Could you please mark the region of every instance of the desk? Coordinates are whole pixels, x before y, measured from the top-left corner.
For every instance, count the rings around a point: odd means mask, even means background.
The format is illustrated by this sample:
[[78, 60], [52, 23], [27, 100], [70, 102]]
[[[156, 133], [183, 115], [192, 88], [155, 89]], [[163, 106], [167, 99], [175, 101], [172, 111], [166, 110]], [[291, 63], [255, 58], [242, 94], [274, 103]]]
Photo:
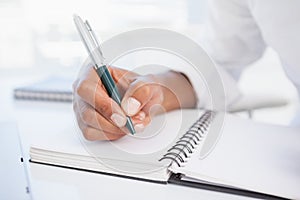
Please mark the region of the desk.
[[[48, 166], [30, 163], [28, 163], [30, 142], [32, 138], [36, 134], [43, 134], [42, 130], [35, 130], [36, 124], [41, 123], [41, 115], [45, 116], [62, 116], [60, 117], [69, 116], [72, 111], [72, 105], [64, 103], [49, 103], [43, 102], [15, 101], [12, 96], [12, 90], [16, 85], [29, 82], [41, 76], [37, 75], [33, 76], [22, 73], [20, 76], [8, 76], [0, 75], [0, 111], [0, 119], [11, 119], [17, 121], [27, 170], [29, 177], [32, 195], [34, 199], [41, 199], [45, 200], [50, 199], [107, 199], [178, 199], [243, 199], [244, 197], [220, 193], [170, 184], [166, 185], [146, 182], [92, 173]], [[57, 119], [53, 117], [50, 124], [55, 124]], [[1, 153], [8, 153], [4, 151]]]

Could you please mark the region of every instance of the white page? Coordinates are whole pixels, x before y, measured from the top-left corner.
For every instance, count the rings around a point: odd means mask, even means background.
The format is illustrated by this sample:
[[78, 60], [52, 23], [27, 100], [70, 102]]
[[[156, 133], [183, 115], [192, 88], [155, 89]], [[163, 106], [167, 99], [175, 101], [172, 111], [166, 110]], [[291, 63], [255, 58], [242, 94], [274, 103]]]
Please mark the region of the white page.
[[285, 127], [256, 123], [249, 120], [237, 118], [231, 115], [227, 115], [221, 137], [213, 151], [204, 159], [200, 160], [199, 155], [193, 157], [184, 168], [178, 170], [191, 177], [222, 184], [227, 184], [232, 186], [256, 191], [285, 197], [295, 199], [300, 199], [300, 130]]
[[185, 133], [188, 129], [201, 115], [204, 111], [196, 110], [178, 110], [156, 117], [148, 128], [143, 133], [137, 134], [134, 136], [126, 136], [119, 140], [112, 142], [104, 141], [96, 141], [90, 142], [83, 139], [82, 133], [76, 128], [76, 124], [71, 114], [66, 114], [61, 117], [53, 114], [52, 118], [49, 113], [39, 113], [38, 118], [51, 118], [51, 121], [47, 120], [43, 121], [35, 126], [27, 127], [27, 132], [32, 132], [31, 147], [46, 150], [58, 152], [88, 156], [96, 156], [101, 158], [105, 158], [135, 162], [155, 164], [161, 164], [157, 161], [176, 140], [181, 135]]

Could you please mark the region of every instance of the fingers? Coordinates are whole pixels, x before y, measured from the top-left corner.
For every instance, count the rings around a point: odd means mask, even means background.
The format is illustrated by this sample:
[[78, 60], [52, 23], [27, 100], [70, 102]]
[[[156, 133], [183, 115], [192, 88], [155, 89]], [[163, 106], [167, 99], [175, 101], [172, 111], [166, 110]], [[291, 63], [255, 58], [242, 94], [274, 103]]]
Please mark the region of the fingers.
[[80, 120], [78, 122], [79, 127], [81, 130], [85, 138], [86, 139], [91, 141], [100, 140], [115, 140], [119, 139], [125, 135], [123, 135], [111, 134], [104, 131], [99, 131], [99, 130], [85, 124]]
[[113, 124], [104, 117], [97, 112], [94, 108], [87, 104], [82, 101], [80, 103], [79, 101], [80, 116], [82, 121], [89, 126], [93, 127], [99, 130], [101, 130], [112, 134], [116, 134], [123, 135], [127, 133], [125, 132], [118, 127]]
[[127, 120], [125, 113], [129, 114], [132, 118], [134, 126], [137, 132], [141, 132], [149, 124], [151, 120], [148, 114], [143, 109], [144, 106], [147, 112], [148, 108], [152, 106], [148, 104], [159, 103], [159, 87], [151, 84], [152, 79], [145, 79], [151, 76], [146, 76], [144, 78], [138, 78], [137, 74], [115, 68], [109, 68], [111, 74], [116, 82], [123, 87], [126, 92], [123, 98], [122, 104], [122, 108], [113, 100], [108, 95], [99, 78], [93, 69], [85, 73], [86, 76], [74, 82], [73, 87], [74, 91], [74, 108], [79, 126], [83, 133], [85, 138], [89, 140], [116, 140], [130, 132], [125, 127]]
[[144, 111], [140, 111], [140, 112], [136, 114], [137, 115], [131, 117], [133, 124], [134, 124], [134, 128], [137, 133], [141, 133], [150, 122], [151, 120], [149, 116], [146, 116], [146, 115]]
[[112, 99], [108, 96], [105, 90], [102, 86], [97, 83], [92, 82], [88, 80], [82, 80], [77, 87], [77, 94], [86, 102], [96, 109], [97, 112], [108, 120], [109, 120], [119, 127], [124, 127], [126, 123], [126, 116], [118, 104]]
[[[120, 129], [112, 124], [93, 109], [92, 107], [81, 100], [78, 100], [74, 105], [74, 110], [76, 114], [78, 124], [85, 138], [92, 141], [97, 140], [115, 140], [120, 138], [124, 136], [130, 132], [124, 127]], [[133, 118], [133, 121], [135, 129], [138, 133], [143, 131], [146, 126], [150, 123], [150, 117], [146, 117], [144, 112], [142, 111]]]
[[[147, 107], [151, 107], [153, 103], [154, 104], [158, 104], [162, 103], [163, 97], [162, 93], [161, 88], [158, 84], [154, 83], [151, 78], [148, 77], [143, 79], [138, 79], [131, 83], [123, 98], [121, 105], [121, 106], [126, 114], [130, 116], [134, 116], [136, 114], [146, 106]], [[151, 105], [148, 104], [150, 103]]]
[[95, 71], [91, 68], [86, 68], [81, 75], [78, 80], [75, 81], [73, 85], [74, 95], [74, 100], [73, 104], [78, 124], [85, 138], [89, 140], [115, 140], [120, 138], [124, 136], [128, 132], [125, 127], [126, 121], [126, 117], [124, 113], [118, 104], [111, 99], [107, 94], [98, 76]]
[[148, 85], [141, 81], [134, 81], [130, 86], [123, 97], [121, 104], [121, 106], [127, 115], [132, 116], [138, 113], [141, 109], [152, 97], [152, 91]]
[[113, 140], [118, 139], [126, 135], [126, 132], [117, 127], [112, 124], [93, 109], [92, 107], [81, 100], [78, 100], [74, 105], [74, 109], [79, 127], [81, 130], [84, 136], [87, 140]]

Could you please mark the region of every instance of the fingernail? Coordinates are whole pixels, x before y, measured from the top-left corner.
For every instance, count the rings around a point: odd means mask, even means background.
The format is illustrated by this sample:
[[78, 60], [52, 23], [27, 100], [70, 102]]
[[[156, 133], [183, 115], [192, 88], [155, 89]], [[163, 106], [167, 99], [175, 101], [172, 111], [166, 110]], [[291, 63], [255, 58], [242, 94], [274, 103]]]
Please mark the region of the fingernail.
[[138, 112], [139, 108], [141, 105], [141, 104], [137, 99], [130, 97], [127, 99], [127, 103], [125, 103], [124, 107], [124, 111], [129, 115], [131, 116], [136, 114]]
[[142, 121], [143, 120], [145, 119], [146, 115], [142, 110], [140, 113], [139, 111], [138, 118], [138, 119]]
[[122, 127], [125, 126], [126, 122], [126, 118], [119, 114], [115, 113], [113, 113], [111, 117], [111, 119], [118, 127]]
[[134, 127], [135, 131], [138, 132], [142, 132], [145, 128], [143, 124], [136, 124]]

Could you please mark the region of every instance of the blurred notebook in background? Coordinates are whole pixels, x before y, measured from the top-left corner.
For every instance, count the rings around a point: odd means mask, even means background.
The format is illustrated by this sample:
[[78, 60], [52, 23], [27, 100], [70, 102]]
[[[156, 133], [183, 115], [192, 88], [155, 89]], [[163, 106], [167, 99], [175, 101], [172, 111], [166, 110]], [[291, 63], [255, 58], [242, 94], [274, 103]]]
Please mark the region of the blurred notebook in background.
[[14, 98], [17, 99], [25, 100], [44, 101], [67, 102], [72, 102], [73, 97], [72, 92], [72, 87], [73, 79], [68, 77], [64, 77], [54, 76], [41, 81], [28, 85], [19, 87], [14, 89]]

